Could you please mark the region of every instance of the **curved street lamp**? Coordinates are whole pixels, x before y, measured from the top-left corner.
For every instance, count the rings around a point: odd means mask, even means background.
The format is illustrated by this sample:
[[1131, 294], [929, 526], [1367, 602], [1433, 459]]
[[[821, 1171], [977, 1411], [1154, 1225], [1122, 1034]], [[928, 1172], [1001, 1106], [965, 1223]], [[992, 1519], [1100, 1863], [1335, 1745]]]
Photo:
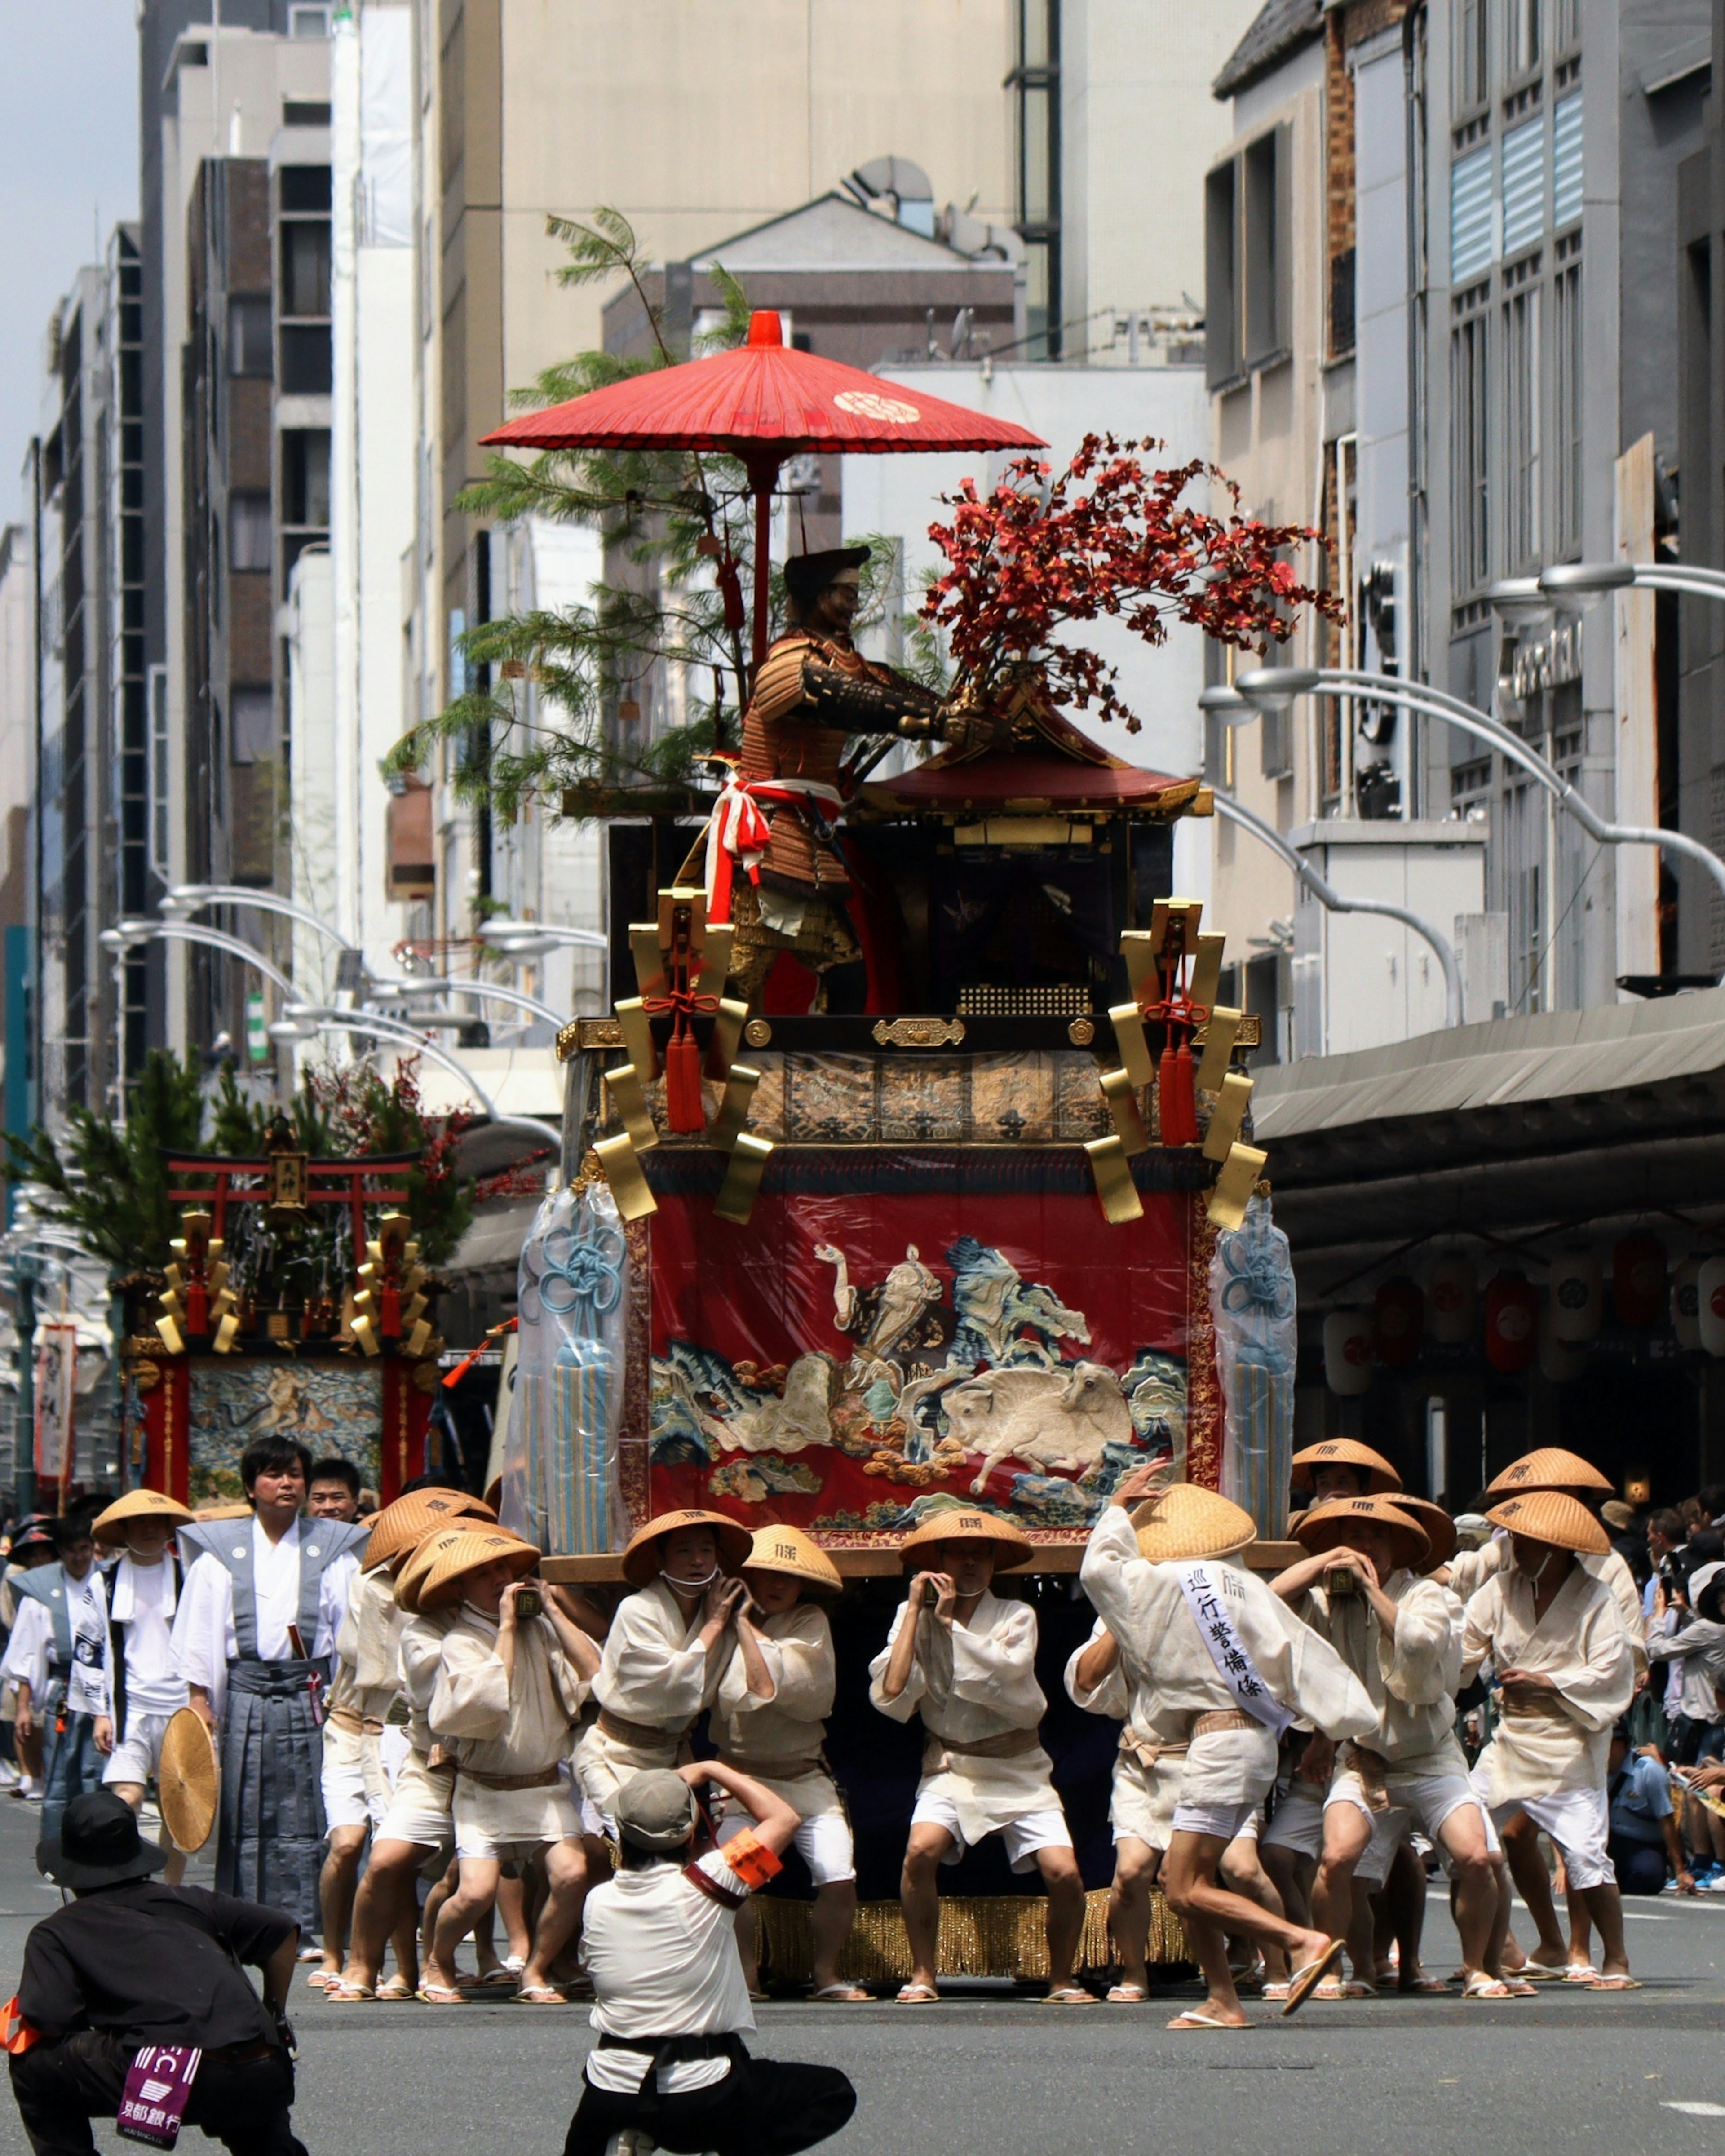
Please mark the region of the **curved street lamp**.
[[1599, 844], [1651, 845], [1697, 862], [1725, 893], [1725, 860], [1702, 844], [1676, 830], [1609, 824], [1524, 739], [1497, 719], [1433, 687], [1363, 670], [1288, 667], [1254, 669], [1238, 677], [1234, 686], [1250, 701], [1271, 709], [1284, 708], [1300, 695], [1318, 692], [1388, 704], [1440, 721], [1487, 744], [1528, 773]]
[[335, 927], [306, 908], [270, 891], [224, 885], [183, 885], [172, 887], [158, 903], [158, 910], [173, 919], [182, 919], [208, 906], [224, 905], [246, 907], [284, 916], [325, 936], [347, 951], [357, 949]]
[[512, 1006], [531, 1014], [535, 1018], [559, 1028], [567, 1021], [549, 1005], [524, 992], [499, 984], [455, 977], [410, 977], [369, 983], [367, 1004], [403, 1002], [408, 996], [426, 993], [465, 994]]
[[288, 997], [298, 993], [291, 979], [249, 944], [222, 931], [179, 920], [161, 921], [127, 919], [98, 936], [100, 947], [118, 954], [151, 940], [179, 940], [219, 951], [252, 968]]
[[[1541, 569], [1537, 578], [1515, 581], [1532, 583], [1546, 600], [1598, 595], [1631, 588], [1725, 599], [1725, 572], [1688, 563], [1608, 562], [1554, 565]], [[1496, 606], [1501, 586], [1493, 586], [1486, 596]]]
[[497, 917], [482, 922], [479, 932], [480, 941], [510, 955], [531, 956], [562, 946], [607, 949], [610, 940], [603, 932], [542, 922]]
[[529, 1130], [555, 1147], [561, 1148], [561, 1132], [537, 1118], [503, 1116], [469, 1068], [439, 1045], [425, 1039], [406, 1022], [371, 1013], [363, 1014], [301, 1003], [285, 1003], [281, 1018], [267, 1029], [270, 1037], [285, 1044], [305, 1040], [326, 1029], [362, 1034], [411, 1048], [450, 1072], [470, 1089], [494, 1127]]

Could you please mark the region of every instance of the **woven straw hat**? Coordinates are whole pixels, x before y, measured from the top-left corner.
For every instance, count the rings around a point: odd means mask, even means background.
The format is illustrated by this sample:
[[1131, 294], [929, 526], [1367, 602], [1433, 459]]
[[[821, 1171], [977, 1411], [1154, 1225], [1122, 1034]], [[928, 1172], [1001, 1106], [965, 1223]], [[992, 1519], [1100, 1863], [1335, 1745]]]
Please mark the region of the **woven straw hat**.
[[190, 1510], [163, 1492], [147, 1489], [137, 1489], [127, 1493], [99, 1515], [92, 1523], [92, 1534], [98, 1543], [114, 1548], [125, 1543], [126, 1522], [140, 1519], [160, 1521], [172, 1528], [192, 1522], [193, 1516]]
[[1556, 1491], [1537, 1491], [1512, 1496], [1491, 1508], [1486, 1516], [1492, 1523], [1519, 1535], [1580, 1554], [1604, 1554], [1611, 1546], [1603, 1526], [1574, 1497]]
[[1399, 1491], [1391, 1502], [1396, 1509], [1409, 1515], [1425, 1531], [1430, 1546], [1424, 1568], [1433, 1572], [1448, 1563], [1457, 1550], [1457, 1536], [1454, 1520], [1442, 1507], [1431, 1500]]
[[834, 1593], [841, 1591], [843, 1582], [834, 1562], [806, 1533], [793, 1526], [778, 1525], [757, 1529], [753, 1534], [751, 1551], [744, 1568], [791, 1577], [809, 1586]]
[[436, 1527], [470, 1518], [495, 1525], [496, 1514], [480, 1500], [456, 1490], [426, 1489], [400, 1497], [376, 1516], [371, 1525], [371, 1534], [360, 1558], [362, 1570], [369, 1571], [410, 1549]]
[[1034, 1551], [1027, 1536], [1012, 1522], [999, 1516], [969, 1508], [941, 1510], [932, 1514], [908, 1535], [899, 1551], [901, 1563], [906, 1570], [917, 1568], [926, 1552], [952, 1541], [985, 1541], [995, 1545], [995, 1570], [1004, 1573], [1029, 1563]]
[[[418, 1594], [434, 1562], [457, 1537], [465, 1532], [485, 1532], [486, 1522], [476, 1520], [459, 1522], [453, 1527], [432, 1529], [412, 1548], [395, 1577], [393, 1591], [398, 1606], [412, 1613], [418, 1609]], [[511, 1531], [499, 1527], [497, 1532], [510, 1535]]]
[[1420, 1569], [1427, 1563], [1430, 1541], [1425, 1527], [1411, 1514], [1384, 1497], [1368, 1496], [1327, 1502], [1307, 1511], [1295, 1525], [1295, 1537], [1311, 1553], [1317, 1553], [1348, 1543], [1351, 1529], [1366, 1522], [1386, 1527], [1391, 1536], [1396, 1565], [1412, 1570]]
[[701, 1508], [683, 1508], [653, 1516], [634, 1532], [625, 1546], [621, 1563], [624, 1578], [637, 1589], [650, 1584], [662, 1568], [658, 1544], [663, 1537], [682, 1529], [704, 1527], [713, 1530], [717, 1543], [719, 1564], [724, 1572], [733, 1574], [749, 1561], [752, 1539], [750, 1531], [729, 1517]]
[[160, 1812], [175, 1847], [187, 1854], [196, 1853], [207, 1844], [217, 1818], [219, 1779], [217, 1755], [211, 1735], [201, 1717], [189, 1706], [177, 1712], [170, 1717], [162, 1741], [157, 1772]]
[[1239, 1552], [1256, 1540], [1256, 1525], [1249, 1513], [1219, 1493], [1197, 1484], [1175, 1483], [1135, 1509], [1132, 1516], [1141, 1556], [1152, 1563], [1222, 1558]]
[[1296, 1452], [1292, 1458], [1291, 1486], [1297, 1491], [1312, 1491], [1317, 1471], [1327, 1466], [1343, 1466], [1358, 1468], [1365, 1476], [1367, 1493], [1377, 1495], [1392, 1494], [1401, 1490], [1401, 1477], [1389, 1462], [1371, 1448], [1348, 1438], [1330, 1439]]
[[511, 1561], [519, 1578], [535, 1570], [542, 1553], [501, 1528], [453, 1529], [449, 1538], [439, 1537], [440, 1546], [418, 1587], [417, 1607], [422, 1613], [460, 1599], [464, 1582], [471, 1573], [499, 1560]]
[[1612, 1493], [1614, 1486], [1609, 1478], [1576, 1454], [1558, 1447], [1538, 1448], [1513, 1462], [1488, 1485], [1486, 1496], [1496, 1498], [1534, 1491], [1557, 1491], [1576, 1496], [1583, 1492]]

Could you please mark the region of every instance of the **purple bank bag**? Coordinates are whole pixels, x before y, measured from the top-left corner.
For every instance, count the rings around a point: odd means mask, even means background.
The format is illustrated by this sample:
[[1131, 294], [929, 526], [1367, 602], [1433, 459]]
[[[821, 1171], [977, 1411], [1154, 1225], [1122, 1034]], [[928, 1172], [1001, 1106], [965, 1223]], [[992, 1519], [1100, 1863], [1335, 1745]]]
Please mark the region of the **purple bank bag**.
[[116, 2118], [116, 2130], [121, 2138], [170, 2150], [175, 2147], [202, 2056], [199, 2047], [141, 2046], [133, 2057]]

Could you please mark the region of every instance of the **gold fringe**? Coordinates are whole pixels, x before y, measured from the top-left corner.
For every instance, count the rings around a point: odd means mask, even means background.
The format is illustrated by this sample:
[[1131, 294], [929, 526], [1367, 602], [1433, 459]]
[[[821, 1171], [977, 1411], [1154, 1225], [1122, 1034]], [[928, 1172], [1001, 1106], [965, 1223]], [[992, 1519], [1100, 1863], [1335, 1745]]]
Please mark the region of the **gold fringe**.
[[[941, 1974], [955, 1977], [1047, 1978], [1046, 1902], [1043, 1897], [942, 1897], [937, 1957]], [[861, 1904], [838, 1968], [841, 1977], [860, 1982], [904, 1981], [911, 1974], [911, 1958], [900, 1906], [894, 1901]], [[806, 1981], [813, 1973], [809, 1902], [766, 1896], [753, 1902], [762, 1974], [788, 1983]], [[1078, 1958], [1082, 1969], [1100, 1971], [1117, 1964], [1108, 1930], [1108, 1891], [1089, 1892]], [[1160, 1892], [1153, 1889], [1148, 1960], [1153, 1966], [1190, 1963], [1182, 1929]]]

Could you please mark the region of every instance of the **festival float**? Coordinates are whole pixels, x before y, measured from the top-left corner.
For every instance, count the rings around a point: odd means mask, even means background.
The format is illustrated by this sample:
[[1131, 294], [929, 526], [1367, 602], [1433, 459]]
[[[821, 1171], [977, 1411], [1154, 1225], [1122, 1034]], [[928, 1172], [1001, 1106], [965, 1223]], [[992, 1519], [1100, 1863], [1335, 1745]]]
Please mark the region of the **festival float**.
[[[855, 1582], [833, 1616], [841, 1678], [829, 1747], [853, 1811], [864, 1904], [850, 1964], [857, 1976], [902, 1974], [896, 1881], [918, 1740], [870, 1710], [865, 1671], [897, 1594], [903, 1537], [940, 1511], [979, 1505], [1014, 1518], [1037, 1546], [1035, 1568], [1014, 1583], [1040, 1609], [1047, 1741], [1091, 1887], [1107, 1878], [1106, 1792], [1114, 1732], [1069, 1706], [1060, 1671], [1091, 1621], [1072, 1582], [1088, 1527], [1122, 1475], [1155, 1457], [1248, 1505], [1266, 1538], [1283, 1533], [1293, 1410], [1293, 1281], [1250, 1130], [1251, 1019], [1218, 1002], [1224, 942], [1168, 884], [1172, 825], [1213, 809], [1199, 781], [1147, 771], [1098, 745], [1074, 710], [1136, 728], [1106, 665], [1063, 630], [1107, 614], [1157, 644], [1176, 619], [1260, 650], [1289, 634], [1296, 610], [1335, 603], [1297, 583], [1286, 555], [1316, 534], [1209, 513], [1185, 496], [1226, 482], [1200, 464], [1146, 472], [1131, 445], [1093, 439], [1057, 478], [1029, 455], [984, 500], [968, 491], [935, 536], [950, 564], [924, 608], [956, 662], [922, 761], [882, 777], [880, 727], [850, 737], [809, 844], [841, 861], [865, 988], [845, 1010], [788, 947], [752, 994], [737, 993], [747, 893], [778, 817], [803, 813], [745, 741], [718, 791], [678, 804], [708, 835], [638, 876], [639, 904], [612, 928], [613, 1013], [572, 1021], [559, 1039], [579, 1174], [547, 1199], [521, 1252], [503, 1515], [545, 1548], [552, 1579], [608, 1582], [629, 1532], [653, 1512], [689, 1505], [806, 1529]], [[780, 461], [793, 453], [1029, 446], [1019, 431], [783, 346], [776, 317], [756, 316], [747, 346], [513, 421], [490, 439], [516, 447], [686, 445], [742, 460], [757, 508], [752, 683], [768, 670], [766, 509]], [[942, 1956], [954, 1973], [1036, 1972], [1040, 1918], [991, 1848], [968, 1855], [942, 1901]], [[773, 1903], [764, 1931], [768, 1965], [792, 1969], [806, 1949], [793, 1903]], [[618, 821], [666, 812], [624, 792], [573, 805]], [[1091, 1959], [1107, 1960], [1102, 1894], [1092, 1894]]]

